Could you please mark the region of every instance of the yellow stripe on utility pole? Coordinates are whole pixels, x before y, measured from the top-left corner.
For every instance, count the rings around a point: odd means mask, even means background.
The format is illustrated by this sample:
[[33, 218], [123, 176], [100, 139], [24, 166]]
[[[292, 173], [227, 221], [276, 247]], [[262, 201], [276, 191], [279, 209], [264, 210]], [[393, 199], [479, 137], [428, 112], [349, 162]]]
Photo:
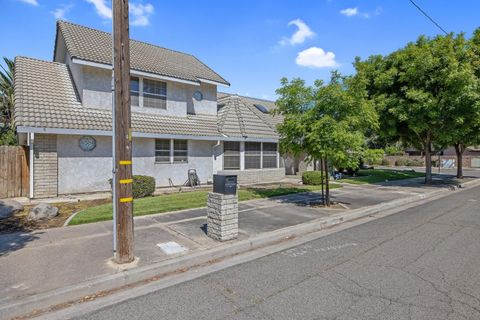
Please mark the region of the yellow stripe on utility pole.
[[132, 163], [132, 161], [128, 160], [120, 160], [119, 163], [121, 165], [131, 165]]
[[119, 199], [121, 203], [132, 202], [133, 200], [133, 198], [129, 197], [131, 198], [121, 198]]
[[133, 179], [122, 179], [118, 182], [121, 184], [128, 184], [133, 183]]

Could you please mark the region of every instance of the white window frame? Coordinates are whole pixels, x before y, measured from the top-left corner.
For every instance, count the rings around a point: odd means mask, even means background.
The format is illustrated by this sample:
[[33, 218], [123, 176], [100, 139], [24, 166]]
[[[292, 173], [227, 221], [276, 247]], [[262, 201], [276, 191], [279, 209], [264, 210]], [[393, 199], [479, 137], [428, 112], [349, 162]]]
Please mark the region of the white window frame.
[[[189, 160], [189, 148], [190, 144], [188, 139], [155, 139], [154, 148], [155, 146], [155, 153], [156, 151], [156, 141], [159, 140], [169, 140], [169, 161], [157, 161], [156, 158], [156, 153], [155, 156], [155, 164], [188, 164]], [[174, 141], [176, 140], [185, 140], [187, 144], [186, 157], [186, 161], [175, 161], [174, 151]]]
[[[156, 79], [145, 77], [135, 75], [131, 75], [131, 77], [138, 78], [139, 80], [139, 102], [138, 106], [132, 106], [135, 107], [146, 108], [156, 110], [167, 110], [168, 108], [168, 88], [169, 86], [167, 81], [164, 81]], [[161, 82], [165, 83], [166, 88], [166, 92], [165, 96], [161, 95], [157, 95], [165, 98], [166, 105], [165, 109], [163, 109], [152, 107], [148, 107], [144, 106], [144, 79], [148, 79], [148, 80], [157, 82]]]

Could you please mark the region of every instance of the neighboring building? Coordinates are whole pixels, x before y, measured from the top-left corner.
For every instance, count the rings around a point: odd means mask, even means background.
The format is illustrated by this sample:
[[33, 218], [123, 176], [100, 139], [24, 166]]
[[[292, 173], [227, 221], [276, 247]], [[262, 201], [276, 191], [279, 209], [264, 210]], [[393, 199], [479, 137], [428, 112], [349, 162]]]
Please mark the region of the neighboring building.
[[[131, 39], [131, 88], [133, 143], [133, 173], [155, 177], [157, 186], [182, 185], [188, 179], [187, 170], [195, 169], [202, 183], [210, 181], [214, 173], [229, 172], [238, 174], [240, 183], [267, 182], [282, 179], [285, 174], [284, 162], [278, 151], [278, 135], [274, 126], [282, 119], [267, 112], [274, 107], [272, 102], [224, 94], [220, 94], [217, 104], [217, 86], [230, 86], [227, 81], [194, 56]], [[57, 27], [53, 62], [21, 57], [15, 58], [15, 121], [19, 138], [30, 150], [30, 197], [43, 197], [110, 190], [109, 180], [112, 174], [112, 120], [111, 69], [112, 47], [111, 34], [66, 22], [59, 21]]]

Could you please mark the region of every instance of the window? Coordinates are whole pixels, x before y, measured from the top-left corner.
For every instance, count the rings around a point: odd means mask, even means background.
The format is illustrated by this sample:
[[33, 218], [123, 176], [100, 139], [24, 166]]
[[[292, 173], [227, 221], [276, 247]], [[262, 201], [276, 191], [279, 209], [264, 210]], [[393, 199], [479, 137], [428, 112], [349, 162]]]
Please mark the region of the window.
[[226, 141], [224, 143], [224, 169], [227, 170], [239, 170], [240, 168], [240, 142]]
[[155, 142], [155, 162], [164, 163], [169, 163], [170, 161], [170, 140], [164, 139], [156, 139]]
[[131, 77], [130, 80], [130, 90], [131, 106], [139, 106], [140, 83], [140, 81], [138, 77]]
[[188, 144], [187, 140], [174, 140], [174, 162], [178, 162], [182, 163], [188, 162]]
[[167, 89], [165, 82], [156, 81], [147, 79], [143, 79], [143, 106], [146, 107], [157, 108], [162, 109], [166, 109]]
[[261, 143], [259, 142], [245, 142], [245, 169], [257, 169], [261, 168]]
[[277, 166], [277, 144], [275, 143], [263, 143], [263, 168], [276, 168]]

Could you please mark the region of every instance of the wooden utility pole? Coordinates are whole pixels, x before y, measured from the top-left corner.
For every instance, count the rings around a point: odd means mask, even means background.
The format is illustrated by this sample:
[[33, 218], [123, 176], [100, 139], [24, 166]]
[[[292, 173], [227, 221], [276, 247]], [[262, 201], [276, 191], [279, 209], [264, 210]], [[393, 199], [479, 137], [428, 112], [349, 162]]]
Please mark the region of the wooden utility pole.
[[120, 264], [132, 262], [134, 258], [133, 206], [132, 185], [132, 141], [130, 95], [130, 63], [129, 40], [129, 17], [128, 0], [112, 0], [113, 20], [113, 34], [114, 98], [114, 123], [115, 147], [114, 194], [113, 201], [115, 217], [116, 246], [115, 261]]

